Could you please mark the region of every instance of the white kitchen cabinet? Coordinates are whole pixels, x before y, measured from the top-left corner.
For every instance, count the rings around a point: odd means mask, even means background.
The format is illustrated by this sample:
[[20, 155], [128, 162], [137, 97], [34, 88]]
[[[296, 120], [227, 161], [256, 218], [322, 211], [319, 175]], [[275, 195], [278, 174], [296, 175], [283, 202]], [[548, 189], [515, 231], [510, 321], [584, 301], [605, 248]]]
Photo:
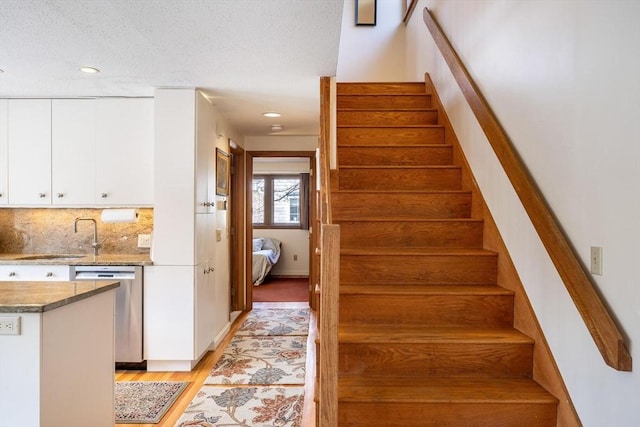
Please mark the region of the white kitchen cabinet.
[[145, 269], [144, 329], [144, 348], [148, 371], [190, 371], [212, 344], [222, 328], [216, 328], [215, 321], [217, 313], [222, 309], [215, 299], [215, 274], [213, 264], [206, 262], [196, 266], [151, 266]]
[[155, 96], [156, 144], [155, 148], [154, 243], [153, 274], [145, 276], [145, 335], [147, 367], [148, 371], [179, 370], [191, 370], [207, 349], [216, 347], [229, 331], [229, 299], [219, 299], [216, 292], [217, 286], [226, 286], [223, 281], [217, 282], [214, 268], [216, 260], [216, 218], [215, 197], [209, 196], [209, 191], [215, 192], [215, 112], [212, 106], [199, 91], [191, 89], [158, 89]]
[[198, 93], [196, 97], [196, 163], [195, 190], [196, 188], [195, 209], [195, 213], [205, 213], [215, 211], [215, 161], [216, 153], [215, 144], [217, 136], [214, 112], [212, 104], [208, 101], [202, 95]]
[[95, 176], [96, 205], [153, 205], [154, 128], [154, 100], [150, 98], [105, 98], [96, 100], [96, 155]]
[[216, 303], [216, 293], [215, 268], [213, 262], [205, 262], [195, 267], [195, 323], [194, 327], [195, 343], [194, 355], [198, 358], [206, 351], [213, 342], [217, 332], [215, 321], [216, 317], [216, 312], [220, 311]]
[[51, 141], [52, 149], [52, 204], [57, 205], [93, 205], [95, 200], [95, 99], [68, 99], [62, 100], [54, 99], [52, 103], [52, 137]]
[[215, 260], [216, 254], [216, 213], [212, 213], [208, 214], [195, 214], [196, 234], [195, 233], [196, 248], [196, 264], [200, 264], [207, 261], [211, 261]]
[[7, 122], [7, 99], [0, 99], [0, 205], [6, 205], [8, 202], [8, 189], [7, 185], [8, 177], [8, 159]]
[[7, 104], [8, 158], [8, 184], [10, 188], [9, 203], [15, 205], [47, 205], [51, 203], [51, 99], [10, 99]]
[[0, 281], [70, 281], [70, 266], [66, 265], [41, 265], [9, 264], [0, 265]]

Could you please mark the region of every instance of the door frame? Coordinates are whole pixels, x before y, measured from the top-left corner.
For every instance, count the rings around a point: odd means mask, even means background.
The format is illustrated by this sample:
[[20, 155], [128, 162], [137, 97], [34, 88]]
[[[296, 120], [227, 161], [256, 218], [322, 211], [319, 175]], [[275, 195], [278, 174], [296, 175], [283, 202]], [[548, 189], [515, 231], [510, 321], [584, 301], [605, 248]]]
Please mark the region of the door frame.
[[245, 199], [244, 195], [245, 183], [245, 150], [229, 139], [229, 148], [231, 155], [231, 171], [229, 204], [231, 221], [230, 227], [231, 237], [231, 241], [229, 266], [231, 274], [230, 280], [231, 284], [230, 307], [230, 312], [241, 311], [246, 309], [244, 268], [245, 262], [245, 249], [242, 244], [245, 240]]
[[[246, 197], [245, 202], [246, 210], [245, 233], [246, 238], [245, 245], [245, 259], [246, 268], [245, 272], [246, 300], [245, 310], [251, 310], [253, 306], [252, 260], [252, 242], [253, 238], [252, 215], [252, 200], [253, 190], [252, 186], [253, 170], [253, 158], [291, 157], [308, 158], [310, 171], [309, 194], [309, 225], [311, 229], [316, 222], [316, 151], [246, 151], [245, 184]], [[310, 256], [309, 261], [309, 305], [311, 306], [313, 302], [313, 293], [311, 267], [313, 262]], [[313, 241], [310, 235], [309, 242], [309, 254], [313, 253], [312, 247]]]

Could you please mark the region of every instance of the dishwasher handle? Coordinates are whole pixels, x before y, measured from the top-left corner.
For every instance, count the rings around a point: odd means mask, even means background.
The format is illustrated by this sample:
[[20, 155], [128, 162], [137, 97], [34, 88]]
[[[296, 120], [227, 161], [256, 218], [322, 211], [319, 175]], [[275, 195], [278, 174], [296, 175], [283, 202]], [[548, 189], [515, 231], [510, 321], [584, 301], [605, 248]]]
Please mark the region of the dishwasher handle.
[[75, 272], [75, 275], [71, 278], [72, 280], [83, 281], [112, 280], [135, 280], [135, 273], [129, 272], [103, 272], [97, 271], [93, 272], [89, 271], [81, 271], [79, 272]]

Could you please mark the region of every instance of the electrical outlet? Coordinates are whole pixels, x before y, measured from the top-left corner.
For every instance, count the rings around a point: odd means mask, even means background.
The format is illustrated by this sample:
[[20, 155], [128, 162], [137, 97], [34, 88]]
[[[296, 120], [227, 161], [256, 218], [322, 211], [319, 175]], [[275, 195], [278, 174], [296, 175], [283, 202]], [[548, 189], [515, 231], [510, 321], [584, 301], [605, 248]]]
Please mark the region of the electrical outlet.
[[590, 270], [592, 274], [598, 275], [602, 275], [603, 267], [602, 263], [603, 253], [602, 247], [591, 247], [591, 265]]
[[149, 234], [139, 234], [138, 237], [138, 248], [150, 248], [151, 246], [151, 235]]
[[20, 335], [20, 317], [0, 317], [0, 335]]

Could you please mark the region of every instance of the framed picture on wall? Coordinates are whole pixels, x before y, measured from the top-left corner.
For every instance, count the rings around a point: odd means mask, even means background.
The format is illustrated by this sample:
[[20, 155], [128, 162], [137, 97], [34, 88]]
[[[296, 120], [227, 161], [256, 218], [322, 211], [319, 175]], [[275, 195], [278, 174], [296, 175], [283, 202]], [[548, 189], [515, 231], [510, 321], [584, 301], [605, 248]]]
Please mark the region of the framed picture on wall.
[[229, 155], [220, 149], [216, 147], [216, 195], [227, 196], [229, 192]]

